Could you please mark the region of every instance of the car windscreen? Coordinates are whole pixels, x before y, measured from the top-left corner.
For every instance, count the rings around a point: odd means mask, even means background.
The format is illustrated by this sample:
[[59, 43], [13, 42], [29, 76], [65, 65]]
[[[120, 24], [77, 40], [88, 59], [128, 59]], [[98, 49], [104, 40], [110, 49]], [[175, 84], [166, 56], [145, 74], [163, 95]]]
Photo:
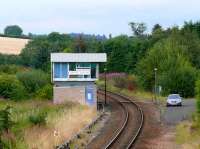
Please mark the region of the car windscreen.
[[168, 99], [179, 99], [181, 97], [178, 95], [170, 95], [169, 94]]

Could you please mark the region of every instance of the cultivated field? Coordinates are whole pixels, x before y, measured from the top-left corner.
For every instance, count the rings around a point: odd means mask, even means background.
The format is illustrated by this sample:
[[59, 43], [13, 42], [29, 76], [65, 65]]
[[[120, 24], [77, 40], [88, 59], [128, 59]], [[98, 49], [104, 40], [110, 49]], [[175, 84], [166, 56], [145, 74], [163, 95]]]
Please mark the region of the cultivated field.
[[24, 48], [27, 43], [28, 43], [29, 39], [25, 39], [13, 38], [4, 37], [0, 37], [0, 53], [7, 54], [14, 54], [16, 55], [20, 53], [23, 48]]

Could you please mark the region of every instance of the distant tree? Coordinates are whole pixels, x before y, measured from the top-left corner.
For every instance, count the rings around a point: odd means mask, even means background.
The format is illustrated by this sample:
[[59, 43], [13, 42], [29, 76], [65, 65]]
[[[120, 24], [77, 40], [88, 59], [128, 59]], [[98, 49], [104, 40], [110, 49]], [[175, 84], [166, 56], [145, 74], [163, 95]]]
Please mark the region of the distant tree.
[[61, 34], [53, 32], [47, 36], [36, 37], [26, 45], [26, 46], [22, 51], [20, 55], [21, 59], [23, 65], [41, 69], [45, 71], [49, 71], [50, 69], [50, 53], [57, 52], [63, 52], [64, 49], [73, 47], [72, 46], [72, 42], [73, 42], [72, 38], [65, 34]]
[[75, 39], [75, 43], [74, 48], [76, 53], [85, 53], [87, 49], [87, 47], [83, 38], [83, 35], [80, 34], [76, 40]]
[[23, 32], [23, 30], [17, 25], [9, 25], [11, 26], [7, 26], [4, 30], [4, 34], [10, 36], [21, 36]]
[[188, 22], [184, 22], [184, 26], [183, 26], [182, 30], [186, 30], [192, 32], [196, 32], [199, 38], [200, 38], [200, 21], [194, 22], [190, 21]]
[[109, 39], [112, 39], [112, 34], [109, 34]]
[[158, 24], [155, 24], [152, 29], [152, 33], [153, 33], [158, 30], [162, 30], [162, 26]]
[[108, 71], [117, 72], [123, 72], [132, 73], [134, 72], [137, 61], [142, 58], [145, 54], [147, 49], [148, 49], [149, 44], [148, 43], [148, 39], [143, 38], [145, 39], [137, 38], [138, 37], [131, 38], [125, 35], [121, 35], [108, 40], [103, 43], [103, 46], [104, 50], [100, 52], [106, 52], [108, 56], [108, 63], [107, 68], [108, 66]]
[[129, 24], [133, 32], [133, 35], [136, 36], [140, 36], [144, 35], [145, 30], [146, 32], [147, 27], [145, 23], [140, 23], [130, 22]]

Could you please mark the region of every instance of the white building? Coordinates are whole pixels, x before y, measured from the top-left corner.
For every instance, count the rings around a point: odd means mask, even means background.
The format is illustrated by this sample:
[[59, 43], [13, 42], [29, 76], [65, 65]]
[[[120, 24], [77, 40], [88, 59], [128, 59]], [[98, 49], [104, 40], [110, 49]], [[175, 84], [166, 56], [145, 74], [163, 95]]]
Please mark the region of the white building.
[[66, 101], [75, 101], [84, 104], [92, 105], [96, 106], [96, 88], [95, 81], [98, 80], [99, 72], [99, 63], [105, 62], [107, 61], [107, 57], [105, 53], [52, 53], [51, 56], [51, 63], [52, 73], [51, 78], [54, 85], [54, 103], [62, 103]]

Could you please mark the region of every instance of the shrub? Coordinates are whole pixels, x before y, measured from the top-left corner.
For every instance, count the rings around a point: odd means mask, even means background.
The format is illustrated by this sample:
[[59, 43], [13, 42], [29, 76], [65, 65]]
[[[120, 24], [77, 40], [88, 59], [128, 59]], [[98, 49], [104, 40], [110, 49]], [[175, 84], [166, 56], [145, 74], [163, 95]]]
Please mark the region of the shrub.
[[3, 74], [3, 73], [10, 74], [16, 74], [17, 72], [26, 70], [26, 68], [21, 66], [13, 65], [9, 65], [5, 64], [7, 65], [0, 65], [0, 73]]
[[30, 71], [17, 73], [17, 77], [24, 86], [29, 93], [34, 93], [40, 88], [44, 86], [49, 83], [49, 79], [47, 74], [42, 71], [38, 70], [32, 70]]
[[32, 124], [42, 126], [40, 125], [45, 125], [46, 124], [46, 120], [47, 114], [42, 112], [39, 113], [34, 115], [29, 116], [29, 120]]
[[8, 105], [5, 109], [1, 110], [0, 111], [0, 133], [1, 135], [3, 131], [9, 132], [7, 131], [12, 127], [14, 123], [11, 119], [11, 115], [10, 111], [11, 107], [9, 106]]
[[120, 78], [113, 78], [114, 82], [114, 86], [118, 88], [122, 88], [120, 89], [124, 88], [127, 88], [127, 79], [123, 77], [118, 77]]
[[124, 88], [129, 90], [132, 91], [136, 89], [137, 85], [136, 77], [133, 75], [127, 75], [129, 76], [125, 75], [127, 76], [113, 78], [114, 82], [114, 85], [115, 87], [123, 89]]
[[20, 57], [18, 55], [14, 55], [2, 54], [0, 52], [0, 63], [1, 65], [10, 64], [20, 64]]
[[137, 86], [137, 80], [136, 76], [132, 75], [129, 75], [127, 78], [127, 89], [130, 91], [136, 90]]
[[15, 76], [7, 75], [1, 75], [0, 78], [0, 96], [4, 98], [9, 98], [14, 100], [18, 100], [24, 98], [25, 94], [26, 94], [25, 90], [23, 86], [19, 81], [20, 80], [17, 80]]
[[41, 99], [47, 99], [51, 100], [53, 96], [53, 88], [51, 84], [49, 84], [45, 86], [37, 91], [37, 97]]

